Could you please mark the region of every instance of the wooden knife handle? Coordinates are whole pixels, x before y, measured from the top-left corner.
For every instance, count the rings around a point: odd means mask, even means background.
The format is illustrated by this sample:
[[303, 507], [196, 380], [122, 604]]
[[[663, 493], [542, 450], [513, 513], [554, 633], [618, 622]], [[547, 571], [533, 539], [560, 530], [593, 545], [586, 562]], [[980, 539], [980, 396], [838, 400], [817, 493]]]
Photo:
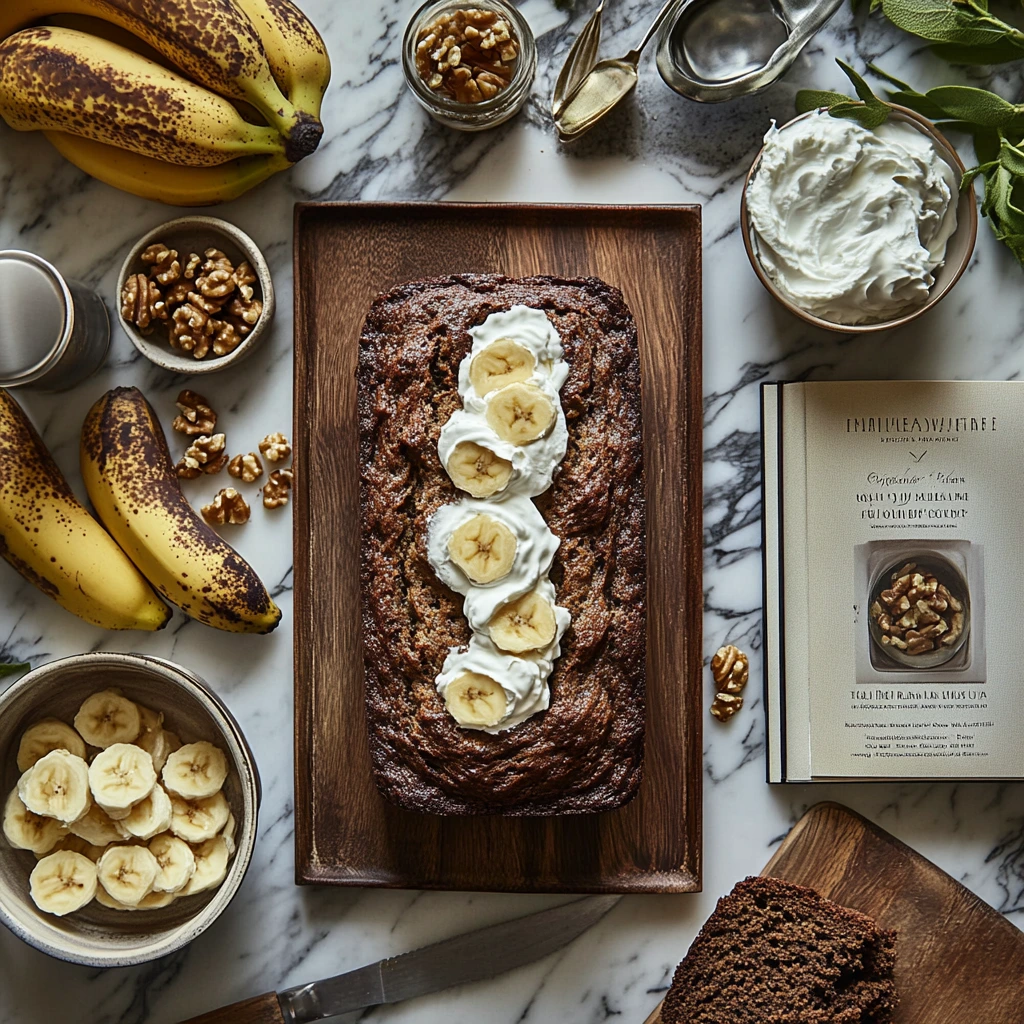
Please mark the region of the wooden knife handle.
[[276, 993], [272, 992], [224, 1007], [183, 1022], [181, 1024], [286, 1024], [284, 1019]]

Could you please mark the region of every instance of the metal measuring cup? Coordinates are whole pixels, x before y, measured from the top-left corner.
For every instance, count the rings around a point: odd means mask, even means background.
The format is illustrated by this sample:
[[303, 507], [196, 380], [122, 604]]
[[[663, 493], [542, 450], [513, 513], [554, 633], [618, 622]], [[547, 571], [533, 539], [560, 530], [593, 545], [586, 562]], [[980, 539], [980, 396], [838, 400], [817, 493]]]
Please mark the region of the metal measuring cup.
[[96, 371], [104, 361], [110, 338], [109, 318], [102, 300], [87, 286], [64, 278], [50, 263], [35, 254], [18, 250], [1, 250], [0, 255], [0, 386], [9, 388], [29, 385], [49, 391], [59, 391], [72, 387]]

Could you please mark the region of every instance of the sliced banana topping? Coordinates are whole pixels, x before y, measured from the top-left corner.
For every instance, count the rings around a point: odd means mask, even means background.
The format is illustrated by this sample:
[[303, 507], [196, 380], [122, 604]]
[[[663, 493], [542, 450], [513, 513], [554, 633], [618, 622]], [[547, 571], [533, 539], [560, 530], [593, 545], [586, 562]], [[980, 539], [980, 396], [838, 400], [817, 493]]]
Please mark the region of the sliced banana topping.
[[92, 695], [84, 701], [74, 720], [75, 728], [88, 744], [102, 748], [117, 744], [131, 743], [139, 736], [141, 729], [141, 716], [138, 708], [134, 703], [113, 690], [106, 690]]
[[61, 917], [80, 909], [93, 900], [97, 889], [97, 866], [87, 857], [79, 853], [66, 850], [51, 854], [39, 860], [30, 875], [30, 894], [33, 901], [40, 910]]
[[169, 754], [181, 747], [181, 740], [172, 732], [162, 728], [150, 732], [143, 732], [135, 743], [151, 755], [155, 771], [159, 774], [162, 770]]
[[517, 654], [546, 647], [554, 641], [557, 628], [555, 610], [550, 601], [535, 590], [498, 609], [488, 624], [488, 633], [493, 643], [502, 650]]
[[120, 842], [128, 837], [128, 833], [123, 824], [112, 819], [98, 804], [94, 803], [87, 814], [69, 826], [70, 832], [90, 844], [99, 847], [104, 847], [113, 843]]
[[503, 578], [510, 572], [515, 559], [517, 544], [515, 535], [504, 523], [490, 515], [478, 514], [466, 521], [452, 532], [447, 545], [451, 560], [476, 584], [487, 584]]
[[183, 746], [169, 755], [162, 771], [162, 779], [165, 787], [171, 792], [189, 800], [211, 797], [221, 789], [227, 776], [227, 762], [224, 752], [209, 742], [201, 741]]
[[145, 845], [115, 845], [107, 848], [97, 865], [99, 882], [108, 894], [119, 902], [131, 906], [136, 906], [152, 890], [159, 868], [156, 858]]
[[195, 859], [195, 872], [178, 895], [187, 896], [206, 891], [221, 884], [226, 876], [230, 854], [227, 842], [222, 836], [217, 836], [192, 849]]
[[470, 363], [469, 378], [477, 394], [483, 397], [493, 391], [513, 383], [528, 380], [533, 374], [537, 364], [536, 356], [529, 349], [509, 338], [499, 338], [475, 355]]
[[142, 898], [136, 906], [128, 905], [120, 902], [109, 895], [100, 885], [96, 893], [96, 901], [107, 908], [125, 912], [160, 909], [173, 903], [176, 897], [173, 893], [153, 891]]
[[3, 820], [3, 833], [12, 847], [31, 851], [38, 856], [47, 855], [67, 834], [67, 828], [56, 819], [35, 814], [26, 807], [20, 798], [16, 788], [9, 795], [5, 804]]
[[133, 807], [148, 796], [156, 783], [156, 775], [150, 754], [131, 743], [116, 743], [97, 754], [89, 768], [89, 783], [96, 801], [114, 820], [123, 820], [128, 817]]
[[92, 804], [89, 782], [89, 767], [82, 758], [61, 749], [52, 751], [38, 760], [19, 780], [18, 792], [23, 804], [30, 810], [39, 815], [54, 818], [66, 824], [76, 821], [87, 813]]
[[[96, 863], [103, 854], [105, 846], [91, 844], [83, 838], [73, 834], [68, 834], [58, 842], [51, 852], [66, 851], [79, 853]], [[41, 858], [44, 854], [37, 854], [37, 859]]]
[[229, 855], [234, 856], [236, 849], [235, 837], [237, 825], [234, 815], [231, 812], [221, 834], [228, 847]]
[[177, 893], [188, 883], [195, 871], [196, 863], [192, 848], [185, 841], [167, 832], [154, 838], [149, 845], [149, 850], [156, 858], [159, 869], [153, 884], [155, 891]]
[[18, 771], [24, 773], [34, 766], [39, 759], [54, 750], [62, 749], [84, 760], [86, 756], [86, 746], [80, 735], [64, 722], [54, 718], [46, 718], [32, 726], [21, 736], [17, 756]]
[[502, 685], [494, 679], [480, 673], [467, 671], [460, 674], [446, 687], [444, 695], [446, 707], [458, 723], [465, 726], [486, 728], [496, 726], [507, 716], [508, 704], [506, 693]]
[[459, 488], [476, 497], [486, 497], [497, 493], [507, 486], [512, 474], [512, 464], [509, 460], [502, 458], [489, 449], [471, 441], [464, 441], [456, 444], [449, 457], [445, 468], [453, 482]]
[[129, 835], [144, 840], [149, 840], [171, 827], [172, 819], [172, 801], [162, 786], [156, 783], [148, 796], [132, 807], [131, 812], [120, 824]]
[[224, 828], [230, 816], [230, 808], [227, 800], [221, 791], [210, 797], [189, 801], [175, 795], [171, 797], [172, 813], [169, 828], [176, 836], [190, 843], [200, 843], [212, 838]]
[[517, 446], [526, 445], [546, 435], [556, 421], [556, 408], [550, 397], [538, 385], [519, 382], [505, 386], [492, 395], [487, 402], [486, 422], [501, 439]]

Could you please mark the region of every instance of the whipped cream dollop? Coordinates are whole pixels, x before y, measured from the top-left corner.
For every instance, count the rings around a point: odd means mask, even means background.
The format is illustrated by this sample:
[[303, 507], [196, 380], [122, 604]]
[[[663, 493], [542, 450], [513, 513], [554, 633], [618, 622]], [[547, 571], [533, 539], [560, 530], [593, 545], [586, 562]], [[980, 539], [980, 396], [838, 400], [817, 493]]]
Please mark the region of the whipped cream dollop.
[[936, 149], [930, 138], [911, 124], [891, 119], [872, 131], [821, 110], [778, 130], [774, 124], [765, 137], [763, 154], [745, 195], [757, 258], [781, 294], [801, 309], [836, 323], [853, 324], [891, 319], [924, 303], [934, 282], [934, 271], [943, 264], [947, 243], [957, 224], [958, 175]]
[[[427, 543], [428, 558], [438, 577], [453, 590], [464, 596], [464, 613], [473, 631], [485, 631], [487, 624], [499, 607], [531, 591], [548, 572], [560, 542], [551, 531], [533, 501], [524, 495], [509, 495], [499, 500], [464, 498], [453, 504], [442, 506], [428, 522]], [[506, 525], [515, 537], [516, 549], [512, 566], [506, 575], [491, 583], [477, 584], [452, 560], [447, 544], [455, 530], [477, 514], [488, 515]]]
[[[464, 407], [456, 411], [442, 428], [438, 443], [439, 459], [446, 468], [453, 449], [461, 442], [471, 442], [481, 445], [512, 464], [511, 478], [501, 493], [535, 496], [547, 491], [566, 452], [568, 433], [558, 394], [569, 372], [558, 333], [542, 310], [518, 304], [507, 310], [492, 314], [480, 325], [469, 330], [473, 343], [470, 353], [461, 362], [459, 372], [459, 390]], [[532, 352], [536, 362], [533, 373], [522, 382], [537, 386], [551, 401], [556, 410], [555, 422], [545, 436], [527, 445], [518, 446], [500, 438], [488, 423], [486, 417], [488, 403], [496, 397], [496, 391], [480, 396], [470, 380], [470, 368], [475, 356], [494, 342], [509, 338]]]
[[[427, 559], [442, 582], [464, 596], [463, 609], [473, 633], [467, 647], [452, 647], [435, 681], [438, 692], [444, 700], [450, 685], [466, 673], [483, 675], [499, 684], [505, 697], [504, 717], [489, 727], [458, 720], [461, 727], [496, 734], [513, 728], [550, 705], [549, 677], [561, 652], [561, 640], [571, 621], [570, 612], [556, 603], [556, 591], [548, 576], [559, 543], [531, 498], [548, 490], [567, 450], [568, 433], [559, 393], [569, 373], [560, 338], [544, 311], [519, 304], [488, 316], [482, 324], [470, 330], [473, 346], [459, 368], [459, 390], [463, 403], [441, 430], [438, 445], [439, 460], [447, 467], [450, 454], [461, 441], [473, 441], [513, 464], [508, 484], [492, 496], [480, 498], [466, 496], [437, 510], [427, 524]], [[520, 376], [517, 382], [536, 386], [548, 397], [556, 414], [552, 426], [541, 438], [519, 445], [501, 439], [487, 422], [487, 406], [500, 389], [481, 395], [474, 385], [470, 370], [475, 357], [495, 343], [511, 341], [531, 352], [535, 363], [528, 376]], [[476, 583], [453, 559], [448, 545], [455, 531], [477, 515], [489, 516], [508, 528], [515, 540], [515, 553], [508, 571], [490, 583]], [[554, 613], [555, 635], [545, 647], [514, 654], [498, 648], [490, 637], [489, 623], [500, 608], [532, 592], [549, 603]]]

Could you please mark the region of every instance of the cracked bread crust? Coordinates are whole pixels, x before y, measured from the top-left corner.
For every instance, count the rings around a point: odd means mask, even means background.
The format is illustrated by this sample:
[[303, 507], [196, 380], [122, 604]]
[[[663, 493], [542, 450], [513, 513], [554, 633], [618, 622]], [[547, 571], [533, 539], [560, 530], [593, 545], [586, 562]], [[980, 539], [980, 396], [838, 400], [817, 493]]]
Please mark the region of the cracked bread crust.
[[[437, 814], [547, 815], [598, 812], [621, 806], [634, 796], [642, 775], [645, 712], [646, 602], [645, 517], [639, 358], [635, 324], [620, 292], [597, 279], [461, 275], [401, 285], [375, 299], [361, 332], [358, 374], [361, 484], [361, 587], [366, 709], [374, 778], [383, 795], [406, 809]], [[544, 309], [560, 334], [570, 372], [560, 394], [570, 436], [566, 457], [549, 490], [535, 501], [560, 544], [549, 576], [573, 618], [550, 680], [551, 708], [498, 735], [460, 728], [447, 711], [434, 683], [450, 647], [468, 644], [470, 629], [462, 614], [462, 598], [438, 580], [426, 556], [427, 523], [437, 508], [461, 498], [437, 457], [439, 429], [461, 405], [457, 368], [472, 346], [468, 328], [517, 303]]]

